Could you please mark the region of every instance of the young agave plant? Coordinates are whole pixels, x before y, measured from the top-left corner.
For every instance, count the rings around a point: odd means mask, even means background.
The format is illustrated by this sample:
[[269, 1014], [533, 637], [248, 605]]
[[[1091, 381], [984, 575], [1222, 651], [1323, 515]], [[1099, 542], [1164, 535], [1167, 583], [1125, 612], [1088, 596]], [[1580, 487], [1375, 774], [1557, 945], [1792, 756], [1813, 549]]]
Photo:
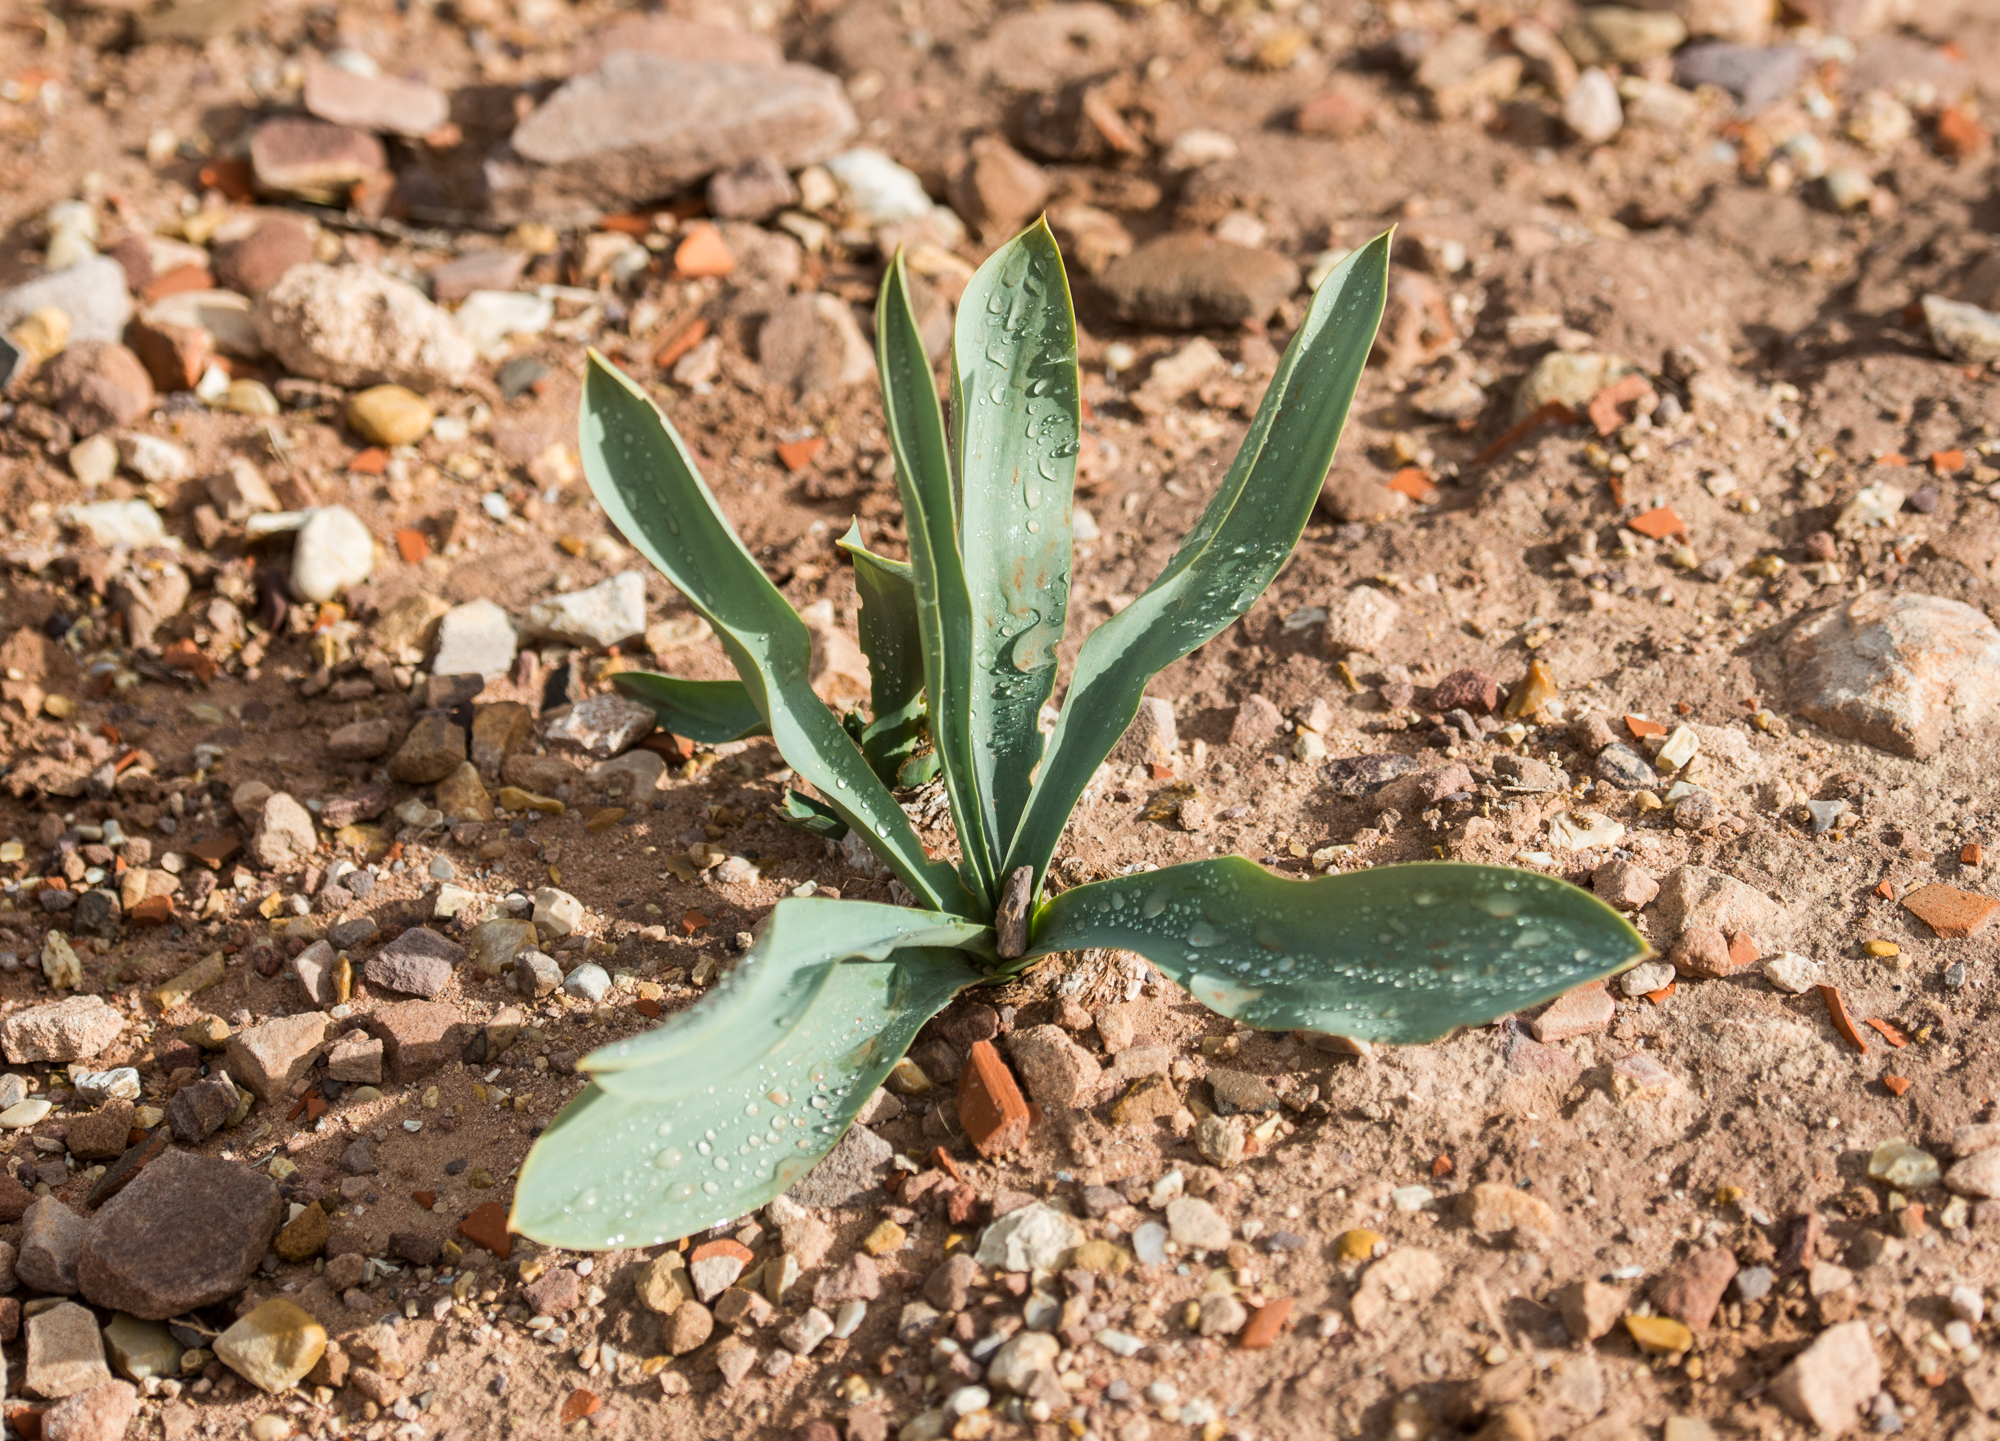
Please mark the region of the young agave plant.
[[[586, 1249], [662, 1243], [748, 1212], [786, 1190], [832, 1147], [926, 1022], [954, 998], [1052, 953], [1106, 946], [1134, 950], [1212, 1009], [1258, 1028], [1296, 1028], [1392, 1043], [1424, 1042], [1552, 997], [1629, 964], [1646, 950], [1635, 930], [1587, 893], [1531, 872], [1464, 864], [1407, 864], [1297, 882], [1230, 855], [1084, 884], [1043, 899], [1043, 879], [1073, 806], [1134, 717], [1149, 680], [1245, 614], [1293, 552], [1326, 474], [1385, 302], [1389, 237], [1355, 250], [1318, 289], [1232, 465], [1195, 528], [1148, 591], [1086, 638], [1047, 746], [1037, 720], [1053, 692], [1071, 577], [1071, 497], [1080, 433], [1080, 390], [1068, 283], [1050, 231], [1039, 223], [997, 251], [973, 277], [957, 309], [947, 428], [899, 258], [888, 267], [877, 310], [877, 350], [886, 419], [910, 542], [907, 564], [871, 554], [850, 531], [874, 715], [836, 717], [808, 687], [809, 632], [732, 531], [671, 426], [638, 386], [593, 355], [582, 404], [584, 471], [609, 516], [709, 621], [733, 660], [740, 682], [695, 682], [652, 674], [617, 677], [676, 733], [708, 743], [768, 733], [811, 794], [787, 793], [788, 819], [830, 838], [855, 832], [914, 896], [913, 906], [811, 898], [780, 900], [736, 969], [699, 1003], [646, 1034], [587, 1056], [588, 1086], [535, 1145], [518, 1180], [512, 1225], [547, 1244]], [[961, 849], [957, 864], [927, 854], [891, 791], [942, 773]]]

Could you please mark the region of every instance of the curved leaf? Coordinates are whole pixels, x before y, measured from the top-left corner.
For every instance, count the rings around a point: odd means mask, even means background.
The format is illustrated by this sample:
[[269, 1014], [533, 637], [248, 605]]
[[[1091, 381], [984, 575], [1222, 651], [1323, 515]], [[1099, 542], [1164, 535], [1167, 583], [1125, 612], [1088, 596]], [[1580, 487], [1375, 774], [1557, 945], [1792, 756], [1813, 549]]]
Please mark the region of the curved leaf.
[[1646, 942], [1618, 913], [1573, 885], [1529, 871], [1456, 863], [1427, 863], [1382, 867], [1300, 882], [1277, 877], [1242, 857], [1220, 857], [1080, 886], [1053, 897], [1033, 922], [1029, 957], [1098, 946], [1136, 950], [1210, 1009], [1264, 1029], [1305, 1029], [1396, 1045], [1431, 1041], [1458, 1027], [1483, 1024], [1625, 968], [1647, 952]]
[[686, 1083], [676, 1066], [699, 1056], [701, 1077], [712, 1083], [730, 1077], [784, 1036], [832, 974], [829, 963], [854, 958], [881, 960], [905, 946], [992, 951], [991, 928], [948, 914], [870, 902], [821, 898], [791, 898], [780, 901], [759, 925], [757, 939], [736, 966], [700, 1002], [643, 1035], [598, 1050], [578, 1063], [608, 1091], [637, 1098], [657, 1098]]
[[914, 582], [909, 564], [886, 559], [869, 550], [861, 539], [857, 522], [837, 543], [852, 559], [857, 592], [860, 598], [859, 643], [869, 662], [873, 718], [864, 729], [861, 741], [864, 756], [887, 784], [902, 785], [901, 773], [920, 752], [931, 756], [924, 693], [923, 652]]
[[1063, 260], [1043, 219], [989, 256], [970, 280], [957, 308], [953, 354], [953, 431], [960, 491], [959, 541], [972, 609], [973, 685], [971, 689], [973, 753], [987, 832], [1002, 846], [1020, 821], [1044, 747], [1039, 715], [1053, 690], [1069, 595], [1072, 547], [1070, 514], [1081, 432], [1080, 393], [1074, 316]]
[[770, 728], [741, 681], [697, 681], [654, 672], [629, 671], [613, 674], [613, 686], [628, 697], [652, 707], [663, 729], [701, 744], [710, 745], [771, 734]]
[[[748, 1213], [789, 1189], [833, 1146], [930, 1017], [981, 976], [956, 952], [910, 947], [879, 961], [822, 962], [811, 969], [826, 973], [790, 1026], [759, 1042], [722, 1032], [705, 1049], [672, 1062], [673, 1088], [649, 1099], [613, 1094], [594, 1080], [535, 1143], [518, 1179], [509, 1227], [546, 1245], [586, 1250], [661, 1244]], [[709, 1070], [716, 1050], [749, 1053], [724, 1083]]]
[[1347, 257], [1322, 284], [1286, 352], [1228, 473], [1199, 521], [1158, 578], [1137, 600], [1093, 631], [1082, 648], [1049, 750], [1000, 872], [1032, 865], [1038, 885], [1077, 798], [1131, 722], [1152, 676], [1204, 643], [1248, 610], [1289, 558], [1321, 489], [1384, 307], [1389, 245], [1386, 233]]
[[971, 721], [974, 684], [971, 605], [955, 528], [951, 468], [934, 378], [914, 313], [899, 251], [885, 275], [877, 307], [877, 350], [885, 415], [908, 532], [933, 741], [939, 753], [962, 853], [961, 874], [988, 916], [993, 902], [996, 847], [986, 827]]
[[786, 824], [802, 831], [836, 842], [842, 840], [849, 831], [847, 824], [829, 805], [787, 787], [780, 802], [772, 808]]
[[642, 389], [593, 351], [583, 396], [579, 441], [585, 475], [608, 516], [710, 623], [731, 657], [751, 702], [768, 723], [784, 758], [855, 828], [913, 894], [939, 909], [970, 909], [973, 903], [948, 865], [928, 858], [901, 808], [809, 684], [810, 640], [805, 624], [766, 577], [721, 513], [674, 430]]

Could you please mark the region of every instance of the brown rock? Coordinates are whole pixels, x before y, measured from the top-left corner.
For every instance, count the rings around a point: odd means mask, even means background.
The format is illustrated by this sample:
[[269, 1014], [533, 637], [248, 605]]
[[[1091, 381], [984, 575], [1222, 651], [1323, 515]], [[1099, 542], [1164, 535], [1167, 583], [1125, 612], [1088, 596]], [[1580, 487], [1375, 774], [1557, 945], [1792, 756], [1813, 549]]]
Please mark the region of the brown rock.
[[581, 1281], [574, 1270], [564, 1266], [554, 1266], [523, 1290], [523, 1297], [536, 1313], [557, 1317], [565, 1316], [582, 1304], [583, 1293]]
[[436, 785], [433, 802], [449, 821], [476, 821], [491, 820], [494, 815], [493, 803], [481, 780], [479, 771], [470, 760], [462, 763]]
[[956, 1110], [960, 1124], [980, 1155], [990, 1157], [1017, 1148], [1025, 1140], [1030, 1121], [1027, 1105], [1012, 1074], [990, 1041], [975, 1042], [960, 1076]]
[[1591, 1278], [1565, 1286], [1556, 1293], [1555, 1299], [1566, 1328], [1578, 1343], [1594, 1341], [1608, 1334], [1624, 1313], [1627, 1299], [1624, 1292]]
[[168, 1126], [174, 1139], [190, 1145], [198, 1144], [219, 1129], [236, 1108], [241, 1095], [227, 1072], [220, 1071], [182, 1087], [172, 1095], [165, 1108]]
[[420, 717], [388, 763], [390, 776], [406, 784], [429, 785], [443, 780], [466, 760], [466, 733], [446, 716], [432, 714]]
[[148, 412], [156, 399], [152, 380], [144, 364], [124, 345], [100, 341], [88, 341], [70, 346], [44, 371], [56, 410], [80, 438], [134, 422]]
[[66, 1143], [71, 1153], [84, 1161], [116, 1160], [127, 1148], [135, 1108], [130, 1100], [110, 1099], [89, 1115], [69, 1120], [66, 1131]]
[[460, 1022], [457, 1011], [448, 1004], [429, 1000], [416, 1000], [380, 1006], [361, 1018], [362, 1027], [382, 1041], [385, 1070], [391, 1080], [400, 1083], [425, 1075], [459, 1056], [472, 1028]]
[[497, 248], [467, 252], [437, 266], [426, 273], [433, 297], [440, 302], [461, 301], [477, 290], [511, 290], [518, 281], [530, 257], [524, 251]]
[[473, 1210], [456, 1228], [458, 1233], [504, 1261], [510, 1257], [512, 1237], [507, 1224], [508, 1216], [506, 1207], [498, 1202], [485, 1202]]
[[1487, 1235], [1513, 1233], [1518, 1244], [1525, 1240], [1548, 1240], [1560, 1232], [1560, 1219], [1547, 1202], [1514, 1186], [1489, 1182], [1474, 1185], [1460, 1199], [1460, 1212], [1474, 1230]]
[[431, 999], [449, 985], [454, 969], [465, 957], [465, 949], [436, 931], [420, 926], [411, 928], [376, 952], [366, 963], [364, 972], [369, 982], [381, 988]]
[[1373, 106], [1369, 97], [1354, 85], [1338, 85], [1304, 102], [1294, 114], [1293, 125], [1300, 134], [1341, 139], [1353, 138], [1365, 132], [1373, 124]]
[[127, 340], [157, 390], [167, 392], [193, 390], [213, 359], [214, 349], [213, 340], [206, 331], [196, 327], [146, 319], [142, 316], [132, 321], [127, 331]]
[[396, 722], [384, 716], [356, 721], [340, 727], [329, 734], [326, 744], [327, 753], [334, 759], [348, 761], [375, 759], [387, 753], [395, 745], [400, 729]]
[[283, 1260], [297, 1264], [306, 1263], [322, 1253], [331, 1235], [332, 1220], [321, 1206], [313, 1204], [306, 1206], [297, 1217], [285, 1225], [274, 1240], [274, 1248]]
[[1717, 978], [1731, 974], [1739, 968], [1731, 954], [1728, 940], [1722, 931], [1707, 926], [1694, 926], [1682, 932], [1673, 945], [1668, 958], [1681, 975], [1702, 978]]
[[214, 1304], [237, 1292], [250, 1280], [278, 1232], [286, 1208], [271, 1178], [242, 1165], [170, 1150], [160, 1156], [96, 1213], [79, 1254], [78, 1273], [82, 1295], [95, 1305], [149, 1319], [163, 1319]]
[[1854, 600], [1806, 618], [1794, 630], [1784, 649], [1796, 711], [1832, 732], [1898, 754], [1924, 759], [1936, 755], [1952, 733], [1980, 734], [2000, 711], [2000, 629], [1979, 610], [1960, 601], [1877, 588]]
[[1261, 694], [1252, 694], [1239, 704], [1233, 719], [1229, 739], [1229, 745], [1250, 748], [1260, 747], [1273, 741], [1282, 732], [1283, 718], [1277, 707]]
[[1671, 1267], [1653, 1284], [1652, 1297], [1656, 1311], [1679, 1319], [1696, 1331], [1706, 1330], [1713, 1319], [1726, 1289], [1738, 1270], [1736, 1258], [1728, 1248], [1716, 1247], [1692, 1255]]
[[21, 1281], [34, 1290], [50, 1295], [71, 1295], [77, 1291], [78, 1254], [88, 1229], [85, 1221], [53, 1196], [43, 1196], [34, 1201], [25, 1212], [14, 1270]]
[[983, 135], [971, 141], [968, 160], [951, 184], [950, 199], [957, 213], [979, 231], [986, 244], [995, 245], [1011, 236], [1043, 208], [1051, 189], [1045, 172], [997, 135]]
[[1409, 509], [1412, 503], [1408, 496], [1387, 486], [1362, 464], [1347, 464], [1337, 459], [1323, 482], [1318, 505], [1331, 519], [1343, 523], [1373, 523], [1395, 518]]
[[533, 716], [526, 705], [516, 702], [498, 702], [480, 706], [475, 709], [471, 733], [471, 760], [481, 776], [490, 780], [500, 777], [503, 765], [532, 734]]
[[1881, 1389], [1883, 1374], [1869, 1322], [1856, 1320], [1828, 1328], [1772, 1381], [1769, 1394], [1778, 1405], [1795, 1418], [1816, 1427], [1822, 1435], [1839, 1435], [1859, 1425], [1860, 1411]]
[[1474, 714], [1489, 714], [1499, 704], [1499, 686], [1496, 678], [1480, 670], [1467, 668], [1447, 674], [1433, 689], [1429, 709], [1440, 713], [1462, 709]]
[[1102, 1077], [1099, 1063], [1058, 1026], [1044, 1025], [1013, 1033], [1008, 1049], [1033, 1099], [1046, 1111], [1068, 1111], [1091, 1105]]
[[268, 1104], [286, 1098], [292, 1086], [307, 1073], [323, 1046], [330, 1018], [317, 1011], [273, 1019], [232, 1034], [227, 1043], [225, 1064], [231, 1076]]
[[250, 156], [258, 187], [270, 192], [308, 196], [344, 197], [348, 189], [386, 169], [386, 154], [379, 139], [361, 130], [305, 118], [278, 118], [261, 123], [251, 137]]
[[211, 263], [219, 286], [254, 298], [273, 286], [294, 266], [311, 262], [315, 253], [314, 229], [304, 218], [286, 213], [263, 215], [247, 232], [225, 240], [219, 235], [211, 247]]
[[666, 1340], [668, 1352], [677, 1356], [686, 1355], [697, 1349], [709, 1339], [714, 1329], [713, 1317], [706, 1307], [693, 1300], [687, 1300], [676, 1307], [666, 1325]]
[[1649, 873], [1630, 861], [1614, 858], [1601, 863], [1592, 874], [1591, 887], [1598, 898], [1621, 910], [1638, 910], [1651, 903], [1659, 893], [1659, 884]]
[[41, 1441], [122, 1441], [138, 1409], [138, 1390], [128, 1382], [112, 1379], [64, 1399], [40, 1416]]
[[1616, 1004], [1604, 981], [1598, 979], [1564, 995], [1540, 1014], [1532, 1024], [1532, 1033], [1537, 1041], [1548, 1043], [1602, 1031], [1608, 1028], [1616, 1013]]
[[389, 75], [366, 76], [316, 59], [308, 62], [302, 99], [308, 113], [337, 125], [418, 138], [441, 129], [451, 119], [448, 97], [430, 84]]

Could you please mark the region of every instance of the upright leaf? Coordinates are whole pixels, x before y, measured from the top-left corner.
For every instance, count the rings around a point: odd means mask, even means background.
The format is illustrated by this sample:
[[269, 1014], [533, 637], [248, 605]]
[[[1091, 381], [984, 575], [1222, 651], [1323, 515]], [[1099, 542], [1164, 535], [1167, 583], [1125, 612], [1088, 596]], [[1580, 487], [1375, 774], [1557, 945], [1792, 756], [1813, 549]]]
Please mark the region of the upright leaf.
[[629, 697], [653, 708], [663, 730], [708, 746], [770, 733], [770, 727], [741, 681], [697, 681], [653, 672], [627, 671], [613, 674], [613, 686]]
[[1197, 525], [1156, 580], [1136, 601], [1093, 631], [1083, 645], [1050, 747], [1000, 873], [1033, 866], [1038, 885], [1077, 798], [1135, 716], [1149, 680], [1245, 613], [1281, 569], [1297, 542], [1324, 480], [1383, 310], [1390, 242], [1386, 234], [1351, 254], [1323, 283], [1286, 351], [1234, 461]]
[[1038, 718], [1053, 689], [1070, 588], [1072, 495], [1081, 431], [1075, 324], [1066, 274], [1046, 221], [1039, 221], [993, 254], [972, 277], [958, 305], [953, 352], [953, 429], [959, 491], [959, 538], [972, 609], [974, 759], [988, 834], [1003, 848], [1020, 820], [1044, 746]]
[[995, 844], [987, 828], [971, 720], [971, 690], [974, 685], [971, 604], [956, 534], [951, 467], [933, 375], [916, 320], [899, 252], [888, 267], [877, 306], [878, 359], [886, 420], [909, 538], [933, 741], [939, 753], [962, 852], [961, 872], [985, 914], [989, 914], [995, 890]]
[[1647, 952], [1646, 942], [1621, 916], [1587, 893], [1554, 878], [1507, 868], [1453, 863], [1390, 866], [1303, 881], [1278, 878], [1244, 858], [1231, 855], [1078, 886], [1053, 897], [1034, 920], [1028, 957], [1100, 946], [1136, 950], [1210, 1009], [1263, 1029], [1304, 1029], [1393, 1044], [1426, 1043], [1462, 1026], [1483, 1024], [1629, 966]]
[[884, 558], [867, 549], [855, 525], [838, 543], [852, 558], [857, 591], [860, 597], [859, 642], [870, 666], [872, 719], [864, 729], [861, 748], [873, 768], [889, 785], [920, 784], [930, 775], [906, 784], [903, 771], [922, 755], [929, 755], [924, 686], [923, 651], [914, 581], [909, 564]]
[[765, 718], [786, 760], [855, 828], [867, 835], [883, 861], [919, 898], [939, 909], [960, 909], [972, 904], [948, 866], [927, 857], [904, 812], [809, 685], [810, 639], [804, 623], [759, 568], [718, 508], [672, 426], [640, 388], [593, 351], [583, 397], [580, 438], [585, 475], [610, 519], [683, 593], [719, 635], [757, 712]]
[[601, 1072], [535, 1143], [516, 1185], [510, 1228], [547, 1245], [584, 1250], [658, 1245], [749, 1213], [792, 1187], [838, 1140], [928, 1020], [981, 975], [956, 951], [909, 947], [880, 960], [821, 961], [809, 967], [798, 990], [776, 998], [793, 1009], [765, 1025], [763, 1009], [737, 1015], [745, 1029], [724, 1025], [707, 1034], [701, 1045], [661, 1066], [668, 1074], [644, 1095], [614, 1093], [605, 1087], [638, 1071]]

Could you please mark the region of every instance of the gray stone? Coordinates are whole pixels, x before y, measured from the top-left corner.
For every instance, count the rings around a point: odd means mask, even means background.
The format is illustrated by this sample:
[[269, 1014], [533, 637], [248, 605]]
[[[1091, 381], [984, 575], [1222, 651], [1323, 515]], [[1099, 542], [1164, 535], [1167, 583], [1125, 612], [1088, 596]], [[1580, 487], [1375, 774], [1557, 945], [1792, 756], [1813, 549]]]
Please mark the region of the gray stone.
[[[486, 176], [497, 218], [533, 218], [570, 225], [666, 195], [745, 159], [767, 155], [789, 169], [827, 158], [859, 128], [838, 79], [803, 65], [768, 66], [723, 62], [696, 63], [643, 51], [613, 51], [595, 69], [566, 83], [516, 128], [511, 140], [487, 161]], [[675, 97], [672, 106], [658, 103], [663, 94]]]
[[1621, 789], [1634, 790], [1649, 788], [1657, 784], [1658, 777], [1650, 762], [1626, 745], [1616, 742], [1601, 749], [1595, 760], [1597, 778]]
[[420, 392], [452, 386], [468, 374], [477, 356], [449, 315], [412, 287], [365, 267], [296, 266], [256, 302], [255, 323], [261, 341], [293, 374], [352, 388], [392, 382]]
[[545, 731], [546, 738], [553, 743], [573, 746], [601, 759], [607, 759], [628, 749], [657, 728], [657, 717], [652, 708], [617, 694], [590, 696], [551, 719]]
[[310, 812], [287, 792], [273, 793], [263, 804], [249, 847], [251, 857], [261, 869], [276, 871], [293, 871], [308, 863], [317, 850], [318, 839]]
[[1400, 622], [1403, 608], [1390, 594], [1373, 586], [1357, 585], [1331, 600], [1322, 636], [1322, 647], [1327, 656], [1343, 656], [1353, 652], [1373, 653], [1385, 644]]
[[1066, 1254], [1085, 1241], [1085, 1232], [1073, 1217], [1039, 1200], [1008, 1213], [990, 1225], [982, 1236], [975, 1256], [980, 1265], [1018, 1273], [1057, 1270]]
[[1722, 89], [1737, 100], [1739, 114], [1750, 117], [1784, 98], [1804, 76], [1811, 61], [1806, 50], [1788, 45], [1765, 47], [1719, 42], [1690, 45], [1675, 55], [1674, 76], [1676, 83], [1691, 90], [1707, 83]]
[[1925, 760], [1936, 755], [1954, 734], [1977, 735], [2000, 713], [2000, 630], [1980, 611], [1965, 603], [1934, 596], [1874, 590], [1846, 603], [1804, 618], [1786, 641], [1783, 653], [1795, 711], [1834, 733], [1898, 754]]
[[857, 1204], [877, 1187], [895, 1152], [889, 1143], [864, 1126], [857, 1124], [786, 1193], [795, 1203], [810, 1208], [830, 1208]]
[[498, 679], [510, 670], [519, 644], [515, 628], [506, 611], [491, 600], [479, 599], [453, 607], [438, 622], [436, 651], [432, 665], [434, 675], [478, 675], [489, 681]]
[[187, 1145], [199, 1144], [222, 1126], [240, 1102], [240, 1093], [227, 1072], [218, 1071], [204, 1078], [183, 1087], [168, 1100], [165, 1109], [167, 1122], [175, 1139]]
[[562, 984], [564, 978], [560, 967], [553, 958], [537, 950], [527, 950], [516, 955], [514, 962], [517, 985], [524, 993], [539, 999], [554, 993]]
[[335, 947], [324, 940], [313, 943], [291, 960], [290, 968], [313, 1005], [324, 1010], [339, 1002], [335, 975], [338, 957]]
[[588, 962], [574, 968], [563, 981], [562, 989], [567, 994], [594, 1004], [601, 1001], [610, 988], [610, 977], [601, 966]]
[[1181, 1197], [1169, 1202], [1166, 1209], [1166, 1218], [1171, 1238], [1185, 1249], [1212, 1251], [1227, 1250], [1232, 1234], [1229, 1224], [1209, 1201], [1191, 1197]]
[[443, 127], [450, 119], [449, 99], [432, 85], [388, 75], [366, 75], [315, 59], [307, 64], [302, 100], [309, 114], [338, 125], [420, 138]]
[[760, 221], [799, 202], [800, 192], [784, 166], [767, 154], [746, 159], [716, 173], [708, 182], [707, 195], [710, 214], [720, 218]]
[[1158, 238], [1111, 262], [1100, 281], [1122, 317], [1142, 324], [1177, 329], [1232, 327], [1264, 321], [1300, 286], [1300, 273], [1292, 261], [1275, 252], [1235, 245], [1195, 232], [1178, 232]]
[[291, 1086], [305, 1075], [323, 1044], [328, 1018], [324, 1013], [310, 1012], [272, 1019], [231, 1034], [226, 1045], [226, 1065], [232, 1076], [268, 1104], [287, 1097]]
[[151, 1320], [180, 1315], [224, 1300], [249, 1283], [281, 1226], [286, 1207], [270, 1177], [240, 1164], [168, 1149], [98, 1210], [84, 1239], [77, 1266], [82, 1295], [97, 1306]]
[[386, 169], [386, 152], [377, 138], [359, 129], [296, 116], [285, 116], [263, 121], [252, 133], [249, 150], [251, 164], [260, 190], [326, 201], [342, 199], [350, 188], [375, 176]]
[[1605, 70], [1594, 66], [1585, 70], [1563, 103], [1563, 120], [1572, 132], [1587, 145], [1601, 145], [1613, 139], [1624, 125], [1624, 116], [1615, 81]]
[[14, 1271], [18, 1279], [32, 1289], [50, 1295], [73, 1295], [78, 1289], [78, 1256], [88, 1228], [84, 1220], [53, 1196], [43, 1196], [31, 1203], [24, 1214]]
[[0, 1020], [0, 1050], [11, 1064], [28, 1064], [41, 1061], [67, 1063], [95, 1056], [122, 1034], [124, 1023], [122, 1014], [96, 995], [79, 995], [13, 1013]]
[[120, 342], [133, 312], [124, 269], [111, 257], [99, 256], [25, 282], [0, 293], [0, 331], [9, 330], [40, 309], [53, 308], [63, 311], [70, 321], [69, 343]]
[[1869, 1323], [1858, 1319], [1826, 1329], [1773, 1380], [1768, 1393], [1779, 1406], [1796, 1419], [1816, 1427], [1821, 1435], [1838, 1435], [1859, 1425], [1861, 1408], [1871, 1402], [1882, 1387], [1883, 1373]]
[[521, 630], [526, 638], [549, 638], [568, 644], [607, 648], [641, 633], [646, 629], [644, 576], [636, 571], [626, 571], [586, 589], [538, 601], [523, 612]]
[[365, 963], [364, 974], [370, 983], [383, 988], [428, 999], [436, 996], [448, 986], [455, 966], [465, 957], [465, 949], [437, 932], [424, 927], [414, 927], [380, 949]]

